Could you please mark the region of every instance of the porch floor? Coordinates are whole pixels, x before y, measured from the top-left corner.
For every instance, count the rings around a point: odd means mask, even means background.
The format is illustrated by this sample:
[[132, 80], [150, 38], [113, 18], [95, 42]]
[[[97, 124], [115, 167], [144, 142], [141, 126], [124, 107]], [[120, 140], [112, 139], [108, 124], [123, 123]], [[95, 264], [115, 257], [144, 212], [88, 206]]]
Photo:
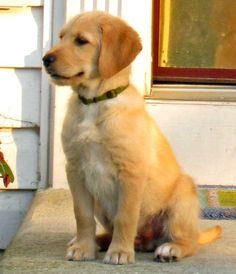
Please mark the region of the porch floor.
[[126, 266], [114, 266], [102, 264], [101, 260], [104, 254], [100, 252], [98, 261], [90, 262], [71, 262], [64, 259], [66, 244], [73, 236], [75, 231], [75, 224], [70, 194], [68, 190], [61, 190], [50, 189], [38, 192], [32, 206], [15, 238], [8, 248], [0, 261], [0, 273], [6, 274], [11, 273], [78, 273], [101, 274], [124, 273], [143, 273], [141, 274], [150, 273], [195, 273], [208, 274], [217, 273], [222, 274], [235, 273], [236, 265], [236, 238], [235, 221], [202, 221], [202, 227], [206, 227], [219, 224], [223, 227], [223, 235], [221, 239], [208, 246], [202, 248], [196, 256], [188, 258], [176, 263], [158, 263], [153, 261], [151, 253], [136, 253], [136, 263]]

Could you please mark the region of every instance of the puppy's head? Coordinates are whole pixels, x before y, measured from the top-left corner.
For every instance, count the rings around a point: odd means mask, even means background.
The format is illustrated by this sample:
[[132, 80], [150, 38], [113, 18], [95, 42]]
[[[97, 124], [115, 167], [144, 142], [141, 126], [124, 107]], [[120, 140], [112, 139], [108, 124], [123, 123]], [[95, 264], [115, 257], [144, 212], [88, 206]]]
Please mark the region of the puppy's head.
[[131, 63], [142, 48], [138, 34], [133, 29], [120, 19], [103, 12], [89, 12], [77, 16], [67, 23], [62, 29], [60, 33], [60, 42], [51, 49], [43, 58], [43, 62], [46, 70], [55, 84], [64, 85], [76, 86], [90, 79], [99, 77], [103, 79], [109, 78], [116, 74]]

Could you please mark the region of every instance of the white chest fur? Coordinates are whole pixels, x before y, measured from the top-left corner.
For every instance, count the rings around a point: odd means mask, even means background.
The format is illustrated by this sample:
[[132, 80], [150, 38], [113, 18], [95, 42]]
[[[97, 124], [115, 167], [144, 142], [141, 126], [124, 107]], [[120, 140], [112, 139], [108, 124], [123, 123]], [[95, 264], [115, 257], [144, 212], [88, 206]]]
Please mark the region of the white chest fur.
[[111, 155], [109, 154], [104, 141], [104, 132], [102, 132], [101, 126], [97, 125], [99, 106], [95, 105], [89, 106], [82, 106], [82, 109], [77, 109], [79, 105], [69, 107], [66, 119], [65, 120], [62, 139], [65, 152], [69, 164], [74, 166], [78, 173], [79, 180], [82, 180], [88, 190], [105, 212], [106, 215], [114, 216], [118, 204], [113, 202], [118, 200], [118, 195], [117, 170], [112, 161]]

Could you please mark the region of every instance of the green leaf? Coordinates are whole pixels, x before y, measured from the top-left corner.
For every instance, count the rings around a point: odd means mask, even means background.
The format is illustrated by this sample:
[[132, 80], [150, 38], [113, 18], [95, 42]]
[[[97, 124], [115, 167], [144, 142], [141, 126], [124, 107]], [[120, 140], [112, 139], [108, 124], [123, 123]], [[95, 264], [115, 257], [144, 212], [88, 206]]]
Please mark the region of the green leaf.
[[9, 166], [5, 161], [5, 160], [0, 159], [0, 173], [3, 177], [4, 176], [7, 174], [9, 177], [11, 183], [15, 182], [14, 181], [14, 176], [12, 172], [10, 167]]

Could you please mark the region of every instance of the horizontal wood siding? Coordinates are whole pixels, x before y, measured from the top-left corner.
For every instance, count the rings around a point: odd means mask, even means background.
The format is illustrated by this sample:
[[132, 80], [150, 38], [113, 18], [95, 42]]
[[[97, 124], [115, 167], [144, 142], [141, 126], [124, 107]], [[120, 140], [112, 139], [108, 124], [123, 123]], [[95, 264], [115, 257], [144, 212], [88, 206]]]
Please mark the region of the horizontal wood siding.
[[17, 7], [34, 6], [42, 6], [44, 2], [44, 0], [0, 0], [0, 7]]
[[15, 68], [17, 69], [10, 68], [6, 69], [4, 68], [0, 68], [1, 89], [2, 97], [0, 101], [0, 127], [6, 128], [33, 127], [39, 127], [40, 98], [40, 93], [41, 69], [29, 69], [27, 68], [23, 69]]
[[[2, 39], [0, 45], [0, 80], [1, 95], [0, 106], [0, 139], [1, 143], [0, 147], [4, 154], [6, 159], [11, 167], [15, 176], [15, 182], [8, 187], [11, 189], [37, 189], [38, 183], [40, 179], [39, 172], [39, 159], [40, 119], [41, 97], [41, 65], [43, 41], [43, 10], [42, 1], [32, 1], [27, 4], [37, 5], [33, 7], [10, 7], [6, 9], [0, 9], [0, 24], [2, 27]], [[0, 183], [0, 189], [5, 187]], [[19, 0], [18, 3], [23, 3]]]
[[[15, 176], [15, 182], [9, 185], [6, 190], [1, 179], [0, 184], [0, 249], [5, 249], [15, 234], [20, 224], [32, 201], [35, 191], [39, 186], [42, 176], [46, 187], [47, 169], [47, 142], [48, 138], [47, 133], [49, 106], [49, 89], [46, 81], [45, 74], [42, 74], [42, 66], [41, 61], [43, 52], [51, 46], [50, 33], [51, 7], [52, 3], [51, 0], [16, 0], [18, 1], [10, 0], [5, 1], [0, 0], [0, 20], [1, 30], [0, 57], [0, 139], [0, 149], [4, 154], [6, 160], [9, 164]], [[44, 10], [44, 3], [48, 10]]]
[[42, 7], [28, 7], [24, 8], [20, 8], [0, 9], [1, 40], [0, 47], [0, 67], [34, 67], [38, 68], [41, 67], [42, 47], [42, 39], [43, 9]]

